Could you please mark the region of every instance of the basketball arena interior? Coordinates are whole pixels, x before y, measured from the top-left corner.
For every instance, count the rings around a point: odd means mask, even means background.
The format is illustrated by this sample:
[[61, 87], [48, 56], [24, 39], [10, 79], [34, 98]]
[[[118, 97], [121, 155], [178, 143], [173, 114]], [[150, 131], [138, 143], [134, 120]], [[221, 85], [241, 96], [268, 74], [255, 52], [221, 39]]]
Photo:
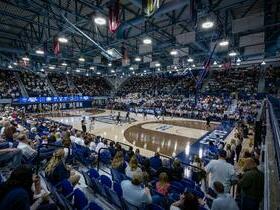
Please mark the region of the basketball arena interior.
[[280, 208], [280, 0], [0, 0], [0, 210], [209, 210], [276, 210]]

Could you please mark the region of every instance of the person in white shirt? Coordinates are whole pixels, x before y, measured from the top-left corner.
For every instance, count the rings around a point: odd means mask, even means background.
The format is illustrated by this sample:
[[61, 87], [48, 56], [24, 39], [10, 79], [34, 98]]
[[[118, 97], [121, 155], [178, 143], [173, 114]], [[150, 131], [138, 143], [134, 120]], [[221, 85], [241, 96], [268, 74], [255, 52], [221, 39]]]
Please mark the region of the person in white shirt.
[[85, 146], [84, 141], [81, 136], [81, 133], [79, 132], [77, 132], [76, 137], [74, 140], [75, 143], [82, 146]]
[[[102, 142], [106, 140], [100, 140], [100, 141], [96, 146], [95, 152], [96, 150], [97, 154], [98, 152], [101, 148], [107, 148], [108, 146], [107, 147], [106, 142]], [[106, 151], [104, 150], [100, 152]]]
[[31, 146], [32, 142], [27, 139], [26, 135], [20, 134], [18, 137], [19, 143], [17, 147], [19, 149], [22, 151], [22, 155], [27, 159], [29, 160], [33, 158], [37, 155], [37, 151]]
[[138, 163], [137, 159], [135, 155], [134, 154], [129, 162], [129, 165], [126, 167], [125, 172], [127, 177], [132, 178], [133, 176], [133, 175], [137, 174], [141, 176], [142, 175], [142, 171], [141, 168], [138, 167]]
[[225, 157], [226, 159], [226, 151], [222, 150], [219, 153], [219, 159], [217, 160], [212, 160], [206, 165], [205, 169], [207, 174], [211, 176], [210, 178], [210, 182], [209, 186], [213, 189], [213, 183], [217, 181], [222, 183], [224, 185], [225, 191], [227, 194], [230, 190], [231, 184], [231, 180], [233, 180], [234, 179], [236, 174], [235, 173], [234, 166], [226, 162]]

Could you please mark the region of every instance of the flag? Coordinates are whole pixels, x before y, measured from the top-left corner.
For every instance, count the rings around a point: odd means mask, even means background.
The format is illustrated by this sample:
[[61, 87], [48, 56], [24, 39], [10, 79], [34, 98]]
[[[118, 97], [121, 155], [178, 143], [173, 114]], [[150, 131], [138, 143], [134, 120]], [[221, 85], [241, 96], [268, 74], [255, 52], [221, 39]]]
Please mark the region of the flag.
[[60, 53], [60, 44], [58, 40], [57, 41], [57, 37], [55, 37], [53, 41], [53, 51], [56, 56]]

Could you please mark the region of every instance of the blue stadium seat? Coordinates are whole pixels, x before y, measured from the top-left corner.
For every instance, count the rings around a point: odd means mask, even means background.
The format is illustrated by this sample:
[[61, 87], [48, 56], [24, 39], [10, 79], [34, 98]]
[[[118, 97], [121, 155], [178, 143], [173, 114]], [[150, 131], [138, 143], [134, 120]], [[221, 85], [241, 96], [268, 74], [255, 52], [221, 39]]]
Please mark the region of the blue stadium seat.
[[126, 175], [120, 172], [115, 169], [111, 169], [111, 173], [112, 179], [114, 182], [118, 182], [119, 183], [124, 180], [127, 180], [128, 178]]
[[116, 192], [109, 188], [105, 188], [107, 189], [107, 192], [111, 202], [116, 206], [120, 208], [122, 208], [122, 203], [120, 198]]
[[74, 190], [74, 207], [78, 210], [83, 210], [88, 204], [88, 200], [85, 195], [81, 190], [77, 188], [77, 189]]
[[111, 179], [107, 176], [105, 175], [101, 175], [100, 178], [100, 180], [103, 185], [109, 187], [107, 188], [111, 188], [112, 187], [112, 183]]
[[160, 206], [155, 204], [152, 204], [148, 206], [149, 208], [149, 210], [164, 210], [164, 208]]
[[87, 173], [90, 177], [91, 178], [93, 178], [98, 179], [100, 176], [97, 170], [96, 170], [92, 168], [90, 169], [89, 169]]
[[99, 206], [99, 205], [94, 202], [90, 202], [88, 206], [88, 210], [103, 210], [103, 208]]
[[113, 190], [117, 193], [119, 197], [122, 197], [123, 195], [122, 189], [120, 184], [115, 182], [113, 184]]
[[124, 199], [123, 198], [123, 202], [126, 210], [140, 210], [141, 208], [134, 205], [130, 203]]
[[69, 197], [73, 191], [74, 189], [71, 183], [66, 179], [65, 179], [57, 186], [60, 186], [62, 195], [67, 196], [65, 197]]

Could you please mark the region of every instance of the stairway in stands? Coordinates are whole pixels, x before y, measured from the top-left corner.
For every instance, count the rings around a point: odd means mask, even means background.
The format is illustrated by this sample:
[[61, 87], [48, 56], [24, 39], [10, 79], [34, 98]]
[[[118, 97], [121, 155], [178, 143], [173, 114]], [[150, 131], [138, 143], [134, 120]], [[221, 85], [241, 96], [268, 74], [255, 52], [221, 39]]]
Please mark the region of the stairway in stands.
[[48, 78], [49, 77], [45, 77], [45, 79], [47, 83], [50, 88], [51, 92], [52, 90], [53, 96], [58, 96], [58, 95], [55, 89], [52, 84]]
[[19, 74], [16, 72], [14, 72], [15, 76], [15, 78], [16, 78], [19, 85], [21, 91], [21, 95], [24, 97], [28, 97], [28, 94], [25, 88], [23, 83], [20, 78]]

